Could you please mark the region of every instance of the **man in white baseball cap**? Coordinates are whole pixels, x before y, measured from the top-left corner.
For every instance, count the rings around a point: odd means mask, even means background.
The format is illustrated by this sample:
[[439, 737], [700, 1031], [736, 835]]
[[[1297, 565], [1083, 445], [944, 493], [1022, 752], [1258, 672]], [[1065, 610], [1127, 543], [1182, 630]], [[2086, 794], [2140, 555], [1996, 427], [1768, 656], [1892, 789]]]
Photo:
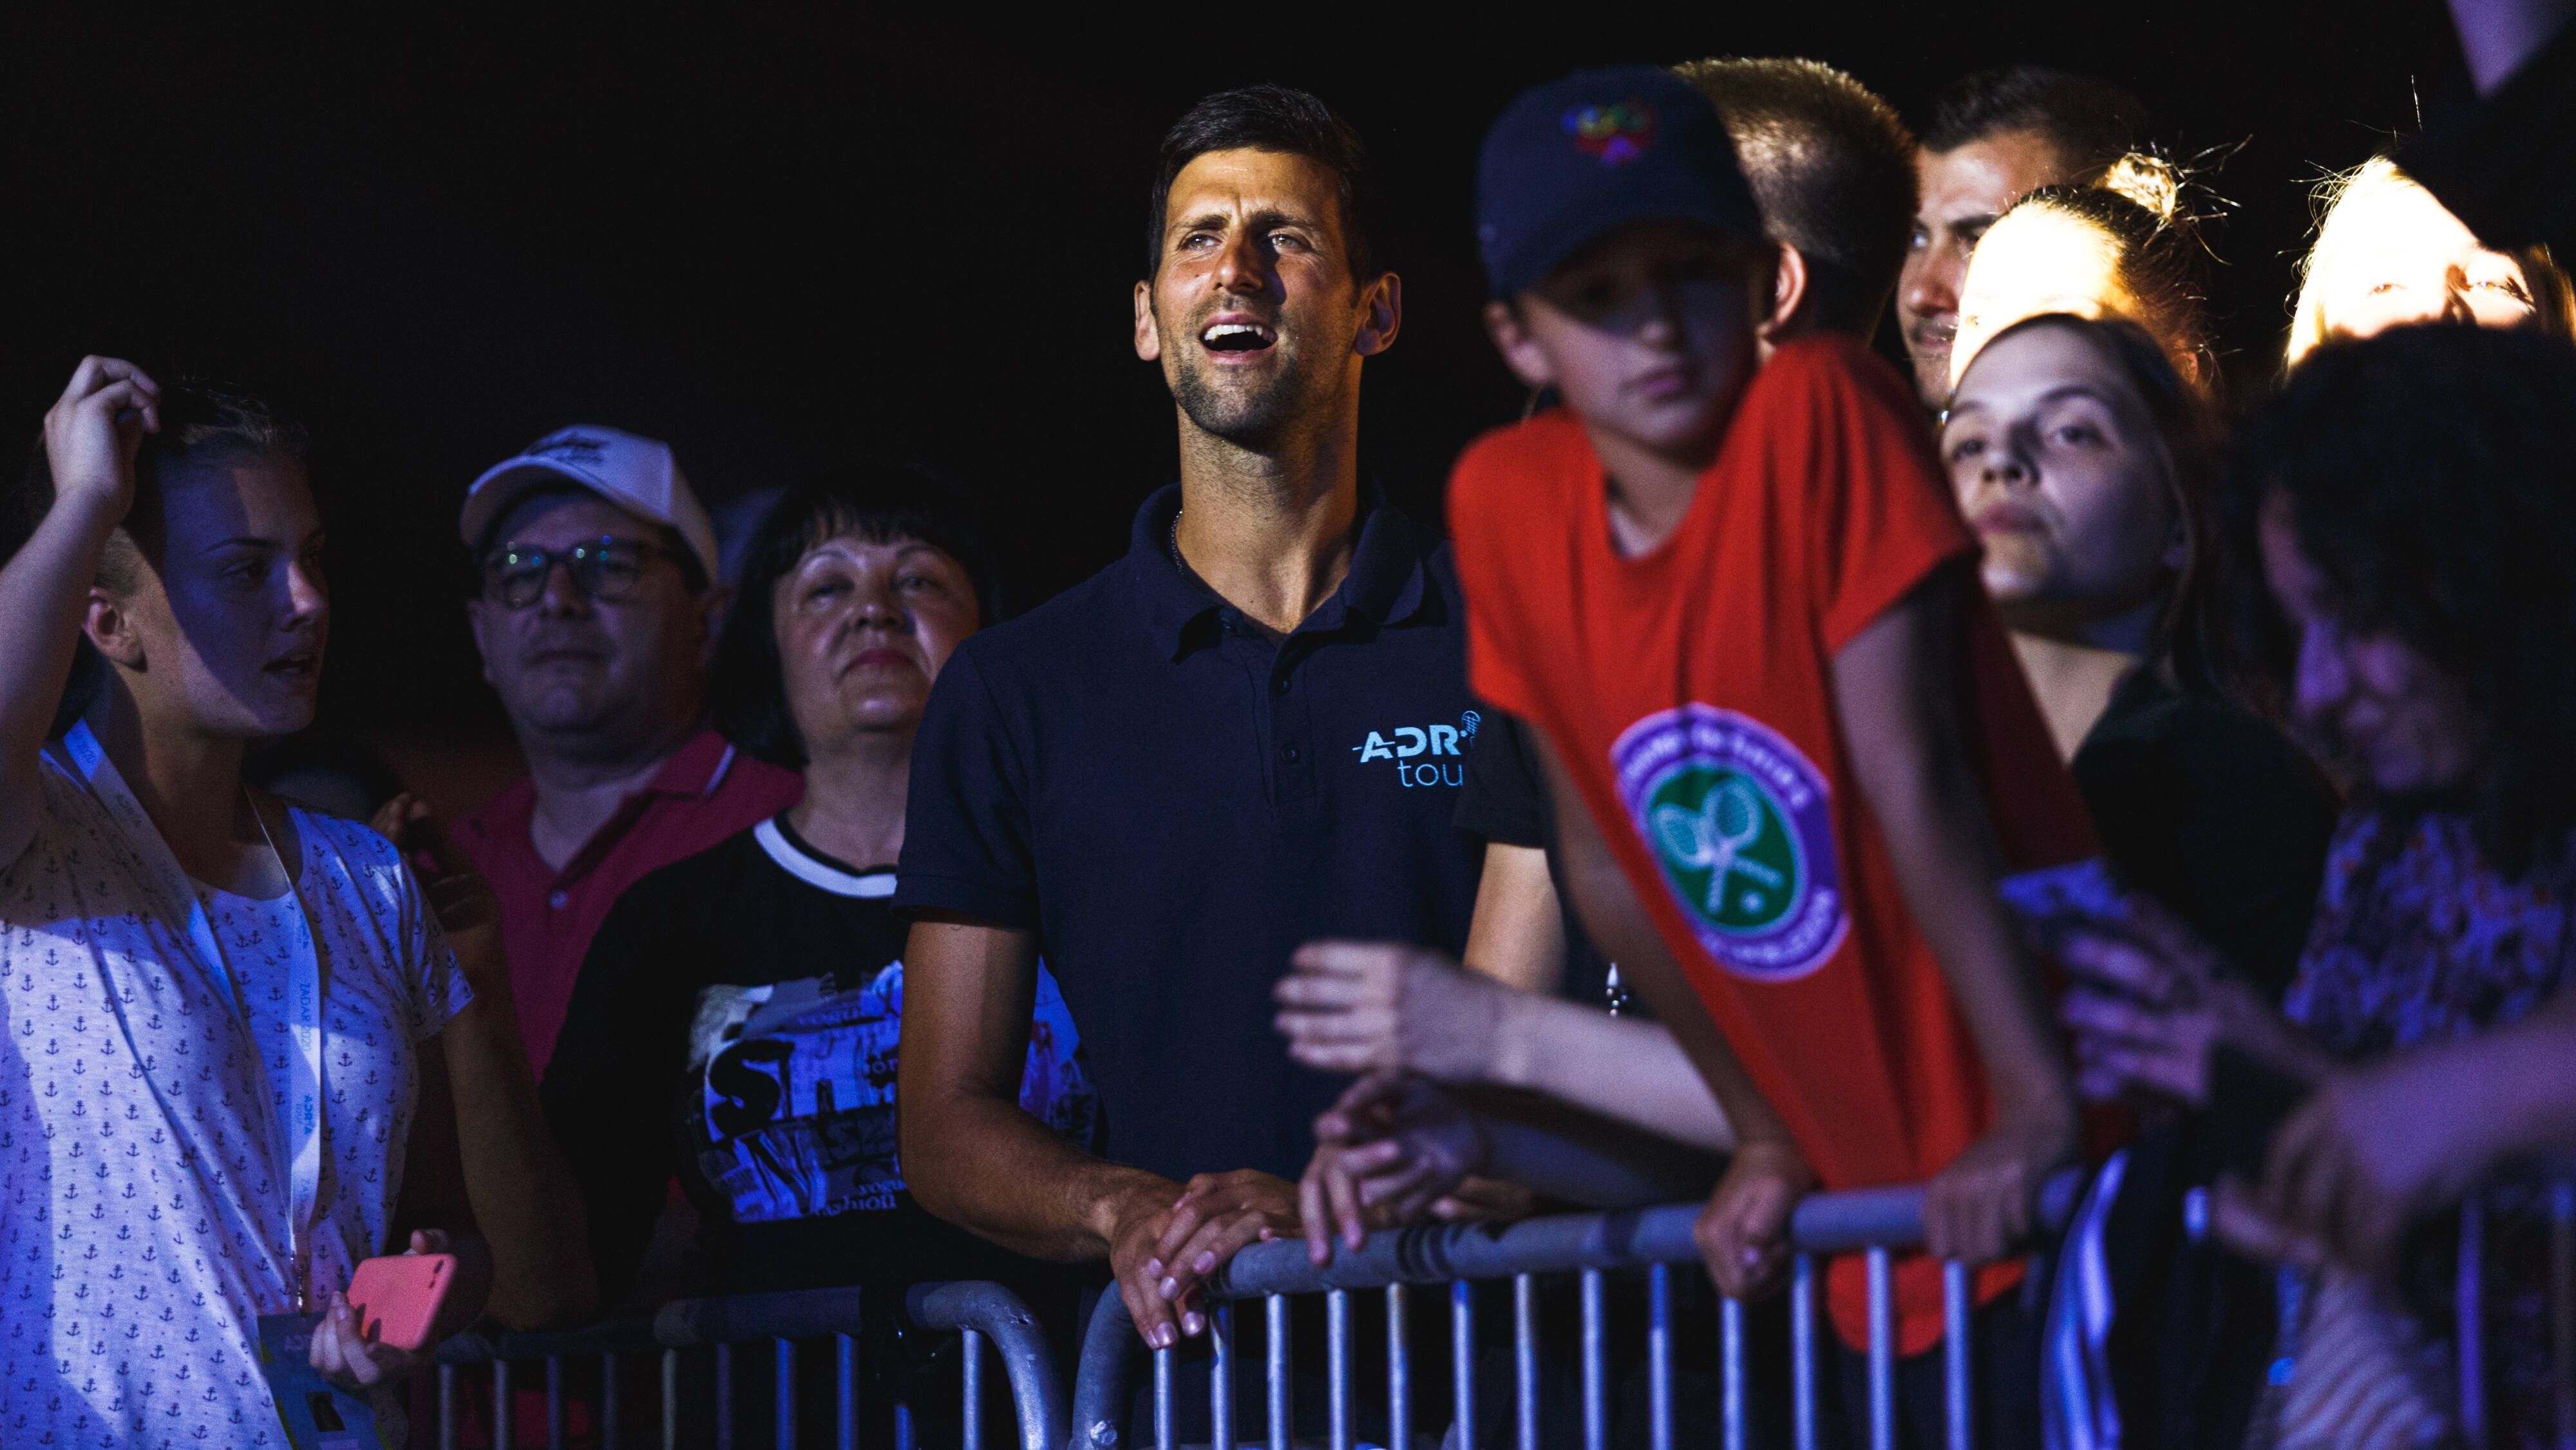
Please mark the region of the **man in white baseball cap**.
[[800, 776], [742, 755], [705, 723], [706, 675], [725, 606], [714, 529], [666, 443], [587, 424], [554, 432], [480, 475], [466, 495], [459, 529], [478, 566], [478, 592], [466, 606], [487, 679], [501, 698], [531, 772], [467, 820], [457, 837], [501, 897], [505, 943], [531, 1063], [542, 1075], [591, 937], [619, 893], [643, 875], [704, 849], [788, 807], [801, 792]]

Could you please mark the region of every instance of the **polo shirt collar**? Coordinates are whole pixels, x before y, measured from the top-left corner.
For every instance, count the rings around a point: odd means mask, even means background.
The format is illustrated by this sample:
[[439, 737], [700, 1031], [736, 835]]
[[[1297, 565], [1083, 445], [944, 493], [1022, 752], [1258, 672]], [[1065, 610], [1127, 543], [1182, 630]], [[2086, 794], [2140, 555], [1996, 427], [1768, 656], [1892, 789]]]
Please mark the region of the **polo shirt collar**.
[[[1297, 630], [1300, 634], [1326, 633], [1349, 627], [1354, 613], [1378, 625], [1401, 622], [1422, 607], [1428, 592], [1420, 533], [1400, 509], [1384, 506], [1383, 490], [1364, 479], [1360, 487], [1360, 528], [1349, 571], [1338, 590]], [[1205, 621], [1228, 605], [1214, 590], [1176, 566], [1171, 545], [1173, 526], [1182, 503], [1179, 483], [1159, 488], [1137, 511], [1127, 560], [1151, 636], [1177, 661], [1198, 640]]]

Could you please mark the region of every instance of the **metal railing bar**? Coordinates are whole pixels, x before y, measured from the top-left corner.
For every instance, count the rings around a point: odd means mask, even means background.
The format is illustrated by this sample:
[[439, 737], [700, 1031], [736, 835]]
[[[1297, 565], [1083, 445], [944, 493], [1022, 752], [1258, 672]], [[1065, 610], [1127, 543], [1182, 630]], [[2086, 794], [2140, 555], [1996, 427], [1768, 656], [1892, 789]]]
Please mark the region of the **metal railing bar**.
[[[1453, 1423], [1457, 1450], [1478, 1450], [1478, 1433], [1474, 1379], [1475, 1338], [1474, 1331], [1474, 1285], [1463, 1279], [1450, 1284], [1452, 1374], [1453, 1380]], [[1390, 1345], [1402, 1343], [1395, 1314], [1390, 1312]]]
[[1212, 1450], [1236, 1450], [1236, 1429], [1234, 1363], [1236, 1348], [1231, 1304], [1217, 1304], [1210, 1307], [1207, 1322], [1212, 1350], [1210, 1392]]
[[773, 1340], [773, 1363], [775, 1443], [777, 1450], [798, 1450], [797, 1426], [795, 1341], [781, 1338]]
[[546, 1396], [546, 1429], [548, 1450], [556, 1450], [566, 1444], [565, 1405], [562, 1382], [563, 1369], [561, 1356], [551, 1355], [545, 1358]]
[[1293, 1450], [1293, 1403], [1289, 1303], [1285, 1296], [1270, 1296], [1265, 1300], [1266, 1442], [1269, 1450]]
[[1388, 1285], [1385, 1294], [1385, 1319], [1387, 1338], [1390, 1442], [1409, 1446], [1411, 1433], [1411, 1405], [1409, 1363], [1409, 1338], [1407, 1334], [1406, 1293], [1403, 1285]]
[[1604, 1282], [1601, 1270], [1586, 1270], [1580, 1276], [1582, 1420], [1585, 1450], [1607, 1450], [1606, 1354], [1604, 1312]]
[[961, 1368], [962, 1392], [960, 1444], [963, 1450], [982, 1450], [982, 1394], [984, 1337], [974, 1329], [968, 1328], [961, 1331]]
[[716, 1450], [733, 1450], [734, 1441], [733, 1384], [733, 1345], [729, 1342], [717, 1342], [715, 1349]]
[[[1064, 1443], [1069, 1423], [1060, 1378], [1041, 1323], [1016, 1294], [987, 1280], [916, 1285], [906, 1294], [905, 1312], [914, 1323], [928, 1329], [970, 1331], [982, 1337], [996, 1353], [1011, 1389], [1021, 1450], [1056, 1450]], [[1123, 1316], [1123, 1304], [1113, 1293], [1103, 1296], [1102, 1309], [1117, 1303]], [[1130, 1340], [1134, 1333], [1130, 1324], [1125, 1331]]]
[[843, 1333], [835, 1336], [836, 1403], [836, 1450], [856, 1450], [858, 1407], [857, 1399], [856, 1344], [853, 1335]]
[[1519, 1274], [1513, 1278], [1515, 1331], [1515, 1406], [1518, 1450], [1540, 1450], [1538, 1328], [1535, 1281], [1530, 1274]]
[[675, 1301], [659, 1308], [651, 1323], [657, 1342], [666, 1347], [691, 1347], [776, 1338], [824, 1339], [860, 1321], [861, 1292], [855, 1285], [747, 1296], [723, 1296]]
[[1973, 1303], [1967, 1265], [1954, 1260], [1943, 1263], [1944, 1319], [1945, 1417], [1948, 1450], [1973, 1450], [1972, 1354], [1970, 1317]]
[[1871, 1450], [1895, 1450], [1895, 1358], [1891, 1251], [1875, 1246], [1866, 1252], [1868, 1341], [1868, 1413]]
[[1818, 1439], [1818, 1416], [1814, 1286], [1815, 1264], [1813, 1256], [1801, 1253], [1794, 1257], [1791, 1293], [1794, 1433], [1796, 1450], [1816, 1450]]
[[1672, 1450], [1672, 1364], [1670, 1318], [1670, 1265], [1656, 1264], [1648, 1269], [1649, 1318], [1648, 1331], [1649, 1398], [1649, 1442], [1652, 1450]]
[[439, 1422], [439, 1450], [456, 1450], [456, 1394], [457, 1366], [441, 1359], [437, 1369], [437, 1399]]
[[618, 1351], [604, 1351], [601, 1356], [601, 1436], [602, 1450], [620, 1450], [621, 1430], [619, 1367], [621, 1356]]
[[1353, 1450], [1350, 1390], [1350, 1305], [1347, 1291], [1335, 1290], [1326, 1293], [1327, 1331], [1327, 1389], [1330, 1444], [1333, 1450]]
[[679, 1450], [679, 1350], [664, 1349], [661, 1356], [662, 1445], [664, 1450]]
[[1156, 1440], [1155, 1450], [1176, 1450], [1173, 1375], [1175, 1351], [1171, 1349], [1159, 1349], [1154, 1352], [1153, 1383], [1153, 1410]]
[[1746, 1377], [1744, 1307], [1741, 1301], [1733, 1298], [1721, 1298], [1720, 1303], [1722, 1370], [1722, 1417], [1724, 1450], [1747, 1450], [1746, 1410]]
[[2556, 1409], [2556, 1427], [2559, 1450], [2576, 1450], [2576, 1182], [2560, 1181], [2551, 1187], [2551, 1331]]
[[[1703, 1207], [1693, 1202], [1638, 1209], [1532, 1218], [1509, 1225], [1427, 1225], [1372, 1234], [1358, 1250], [1337, 1246], [1332, 1264], [1316, 1267], [1300, 1241], [1283, 1239], [1249, 1246], [1203, 1282], [1207, 1297], [1220, 1300], [1402, 1283], [1427, 1284], [1590, 1269], [1640, 1268], [1653, 1263], [1691, 1262], [1700, 1258], [1691, 1230]], [[1918, 1185], [1810, 1195], [1792, 1213], [1792, 1246], [1807, 1253], [1834, 1254], [1877, 1248], [1903, 1250], [1921, 1246], [1922, 1187]], [[2046, 1184], [2039, 1198], [2039, 1219], [2052, 1227], [2062, 1225], [2075, 1206], [2085, 1179], [2079, 1170], [2064, 1170]]]

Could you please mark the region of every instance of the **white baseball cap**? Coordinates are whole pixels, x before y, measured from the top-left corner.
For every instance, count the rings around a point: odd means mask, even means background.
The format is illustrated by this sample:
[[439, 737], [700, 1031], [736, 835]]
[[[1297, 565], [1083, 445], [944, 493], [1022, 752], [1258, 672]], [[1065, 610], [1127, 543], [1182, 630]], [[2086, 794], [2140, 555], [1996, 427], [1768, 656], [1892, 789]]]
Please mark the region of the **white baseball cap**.
[[603, 426], [575, 425], [545, 436], [515, 456], [485, 471], [469, 488], [460, 519], [460, 532], [469, 549], [483, 543], [485, 533], [530, 490], [569, 483], [588, 490], [618, 506], [675, 530], [701, 564], [707, 580], [720, 578], [718, 545], [712, 523], [665, 443]]

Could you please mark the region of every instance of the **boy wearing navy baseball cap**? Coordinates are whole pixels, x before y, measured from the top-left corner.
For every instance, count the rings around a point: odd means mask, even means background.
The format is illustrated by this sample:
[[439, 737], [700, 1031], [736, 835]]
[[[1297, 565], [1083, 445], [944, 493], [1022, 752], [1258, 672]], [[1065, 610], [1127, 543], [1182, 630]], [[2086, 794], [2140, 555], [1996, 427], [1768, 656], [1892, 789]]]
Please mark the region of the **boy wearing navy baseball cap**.
[[[1449, 493], [1476, 692], [1533, 724], [1548, 760], [1566, 876], [1587, 927], [1673, 1031], [1719, 1096], [1739, 1144], [1699, 1234], [1715, 1278], [1729, 1294], [1761, 1293], [1785, 1268], [1789, 1209], [1804, 1191], [1925, 1182], [1928, 1256], [1899, 1261], [1894, 1308], [1899, 1352], [1921, 1355], [1942, 1337], [1942, 1257], [1972, 1264], [1980, 1445], [2037, 1443], [2037, 1334], [2007, 1255], [2033, 1228], [2035, 1190], [2077, 1151], [2077, 1110], [2039, 979], [1994, 891], [1999, 876], [2093, 854], [2089, 821], [1971, 567], [1976, 556], [1904, 380], [1856, 341], [1824, 335], [1785, 343], [1756, 373], [1755, 330], [1770, 297], [1773, 255], [1719, 119], [1702, 94], [1661, 68], [1589, 70], [1523, 93], [1487, 132], [1479, 172], [1479, 237], [1492, 288], [1488, 329], [1520, 380], [1564, 404], [1482, 438], [1459, 461]], [[1844, 1260], [1830, 1270], [1832, 1316], [1847, 1344], [1868, 1342], [1864, 1266]], [[1941, 1438], [1940, 1375], [1908, 1372], [1900, 1412], [1931, 1443]]]

